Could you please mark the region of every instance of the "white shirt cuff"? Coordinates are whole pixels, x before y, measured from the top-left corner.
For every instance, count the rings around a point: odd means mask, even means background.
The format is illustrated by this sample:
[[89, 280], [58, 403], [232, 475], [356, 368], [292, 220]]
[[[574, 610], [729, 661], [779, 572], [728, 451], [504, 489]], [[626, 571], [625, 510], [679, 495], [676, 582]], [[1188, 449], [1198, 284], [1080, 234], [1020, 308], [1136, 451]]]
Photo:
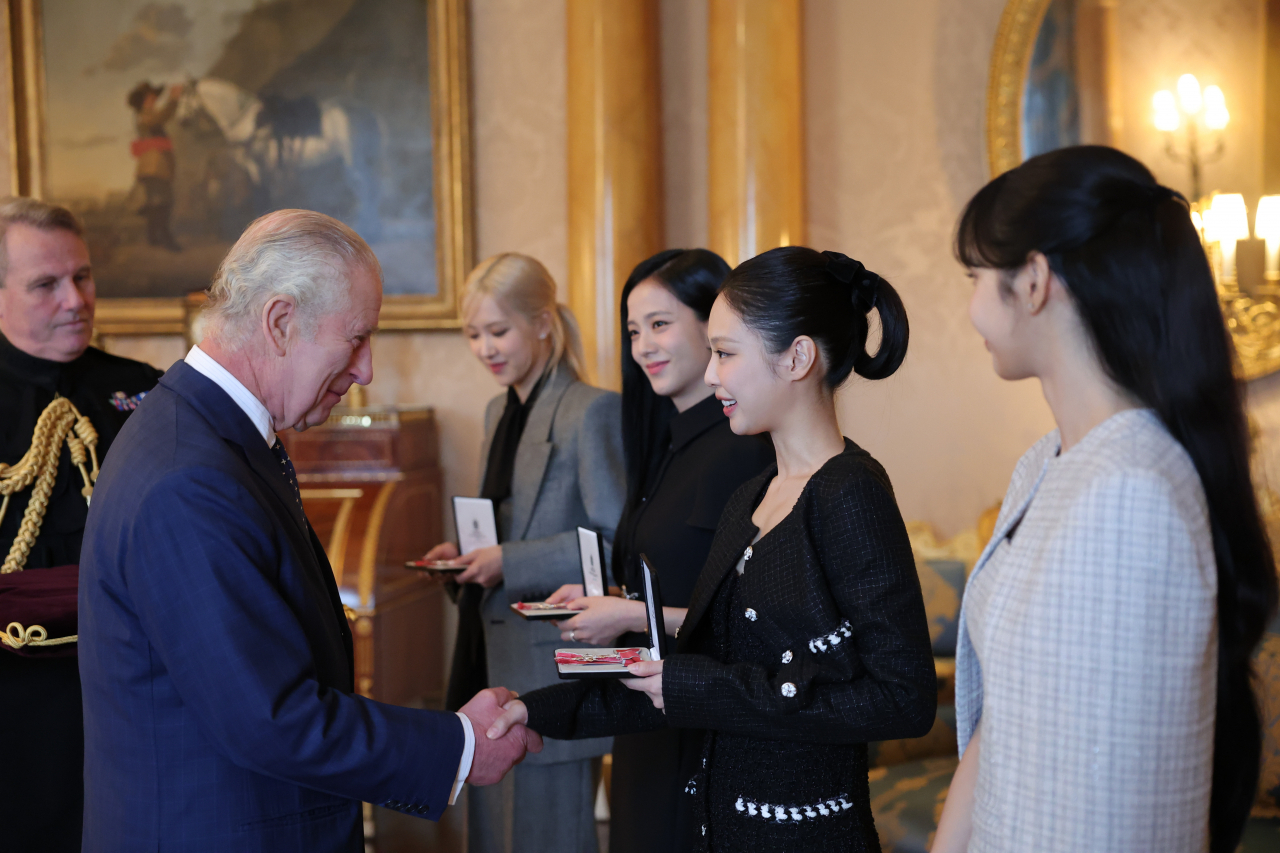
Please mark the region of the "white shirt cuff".
[[464, 748], [459, 765], [455, 782], [449, 798], [449, 805], [454, 805], [463, 785], [470, 773], [475, 751], [475, 736], [472, 724], [468, 717], [460, 712], [455, 712], [462, 722], [464, 737]]

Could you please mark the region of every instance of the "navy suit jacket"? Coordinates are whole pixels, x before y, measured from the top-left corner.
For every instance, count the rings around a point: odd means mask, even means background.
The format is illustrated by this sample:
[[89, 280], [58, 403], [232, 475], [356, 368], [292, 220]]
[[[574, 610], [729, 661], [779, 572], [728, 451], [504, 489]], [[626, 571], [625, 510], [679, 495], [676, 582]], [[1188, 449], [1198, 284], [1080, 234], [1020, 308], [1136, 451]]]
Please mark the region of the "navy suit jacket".
[[285, 853], [362, 850], [360, 800], [437, 820], [446, 806], [464, 746], [462, 723], [454, 714], [388, 706], [353, 694], [352, 641], [329, 564], [274, 456], [249, 418], [220, 387], [182, 361], [168, 371], [123, 428], [104, 463], [88, 515], [80, 572], [79, 655], [85, 717], [85, 851], [255, 851]]

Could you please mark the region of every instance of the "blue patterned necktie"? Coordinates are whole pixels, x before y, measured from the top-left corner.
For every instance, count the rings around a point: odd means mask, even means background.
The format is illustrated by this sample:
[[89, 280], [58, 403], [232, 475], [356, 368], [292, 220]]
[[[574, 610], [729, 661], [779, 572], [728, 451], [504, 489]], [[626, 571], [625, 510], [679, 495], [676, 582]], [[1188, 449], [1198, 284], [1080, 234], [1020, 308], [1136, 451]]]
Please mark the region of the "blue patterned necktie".
[[281, 470], [295, 497], [297, 504], [301, 509], [300, 493], [294, 466], [281, 441], [277, 438], [271, 449], [273, 454], [281, 466]]

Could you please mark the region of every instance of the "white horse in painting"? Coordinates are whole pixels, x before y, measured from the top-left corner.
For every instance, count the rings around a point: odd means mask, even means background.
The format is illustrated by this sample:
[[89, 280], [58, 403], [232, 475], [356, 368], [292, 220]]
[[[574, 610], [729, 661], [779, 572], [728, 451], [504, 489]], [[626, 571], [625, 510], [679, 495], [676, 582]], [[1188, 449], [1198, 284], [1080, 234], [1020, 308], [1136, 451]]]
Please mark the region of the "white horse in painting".
[[351, 111], [336, 99], [294, 98], [261, 98], [225, 80], [206, 78], [188, 84], [179, 103], [177, 118], [187, 121], [203, 110], [217, 126], [235, 163], [242, 168], [254, 184], [266, 190], [269, 198], [280, 185], [297, 177], [299, 171], [338, 162], [358, 203], [352, 223], [367, 239], [375, 239], [380, 226], [378, 212], [380, 193], [376, 172], [380, 142], [371, 118], [365, 125], [374, 127], [373, 132], [360, 133]]

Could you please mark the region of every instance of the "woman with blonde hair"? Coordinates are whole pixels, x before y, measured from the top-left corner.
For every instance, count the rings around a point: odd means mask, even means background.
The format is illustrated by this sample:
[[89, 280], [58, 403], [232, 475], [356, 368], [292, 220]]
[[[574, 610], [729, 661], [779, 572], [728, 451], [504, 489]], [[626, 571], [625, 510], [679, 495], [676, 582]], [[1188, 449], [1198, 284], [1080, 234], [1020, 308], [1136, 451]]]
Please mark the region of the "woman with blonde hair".
[[[512, 616], [509, 603], [544, 599], [562, 585], [581, 580], [576, 527], [597, 530], [611, 543], [626, 493], [619, 395], [582, 382], [582, 351], [576, 322], [568, 308], [556, 302], [554, 281], [541, 262], [519, 253], [502, 253], [480, 263], [467, 278], [462, 304], [465, 333], [472, 351], [507, 391], [490, 401], [486, 409], [480, 496], [493, 500], [501, 544], [460, 555], [454, 542], [437, 545], [427, 559], [457, 559], [468, 567], [458, 578], [459, 629], [446, 703], [452, 711], [492, 683], [521, 693], [558, 682], [553, 652], [560, 643], [559, 630], [547, 622], [528, 622]], [[471, 853], [525, 849], [590, 853], [597, 849], [594, 821], [595, 759], [610, 750], [610, 738], [557, 743], [528, 758], [498, 785], [468, 789], [468, 847]]]

